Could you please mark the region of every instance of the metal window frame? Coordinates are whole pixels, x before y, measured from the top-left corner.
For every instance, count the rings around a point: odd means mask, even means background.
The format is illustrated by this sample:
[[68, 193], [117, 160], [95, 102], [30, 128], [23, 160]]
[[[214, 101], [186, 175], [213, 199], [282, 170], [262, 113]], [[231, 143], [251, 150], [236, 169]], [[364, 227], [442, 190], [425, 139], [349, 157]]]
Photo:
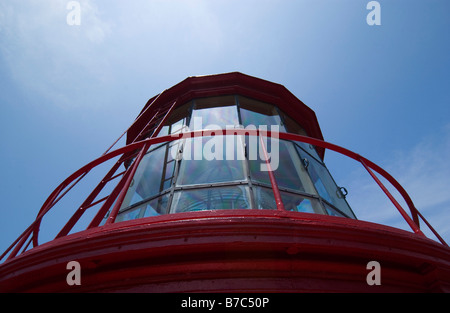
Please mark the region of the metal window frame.
[[[233, 184], [228, 183], [220, 184], [208, 185], [196, 186], [198, 187], [192, 186], [188, 186], [191, 188], [177, 188], [174, 192], [173, 196], [171, 196], [171, 201], [174, 201], [176, 194], [187, 192], [197, 191], [202, 190], [206, 190], [221, 189], [235, 187], [243, 187], [246, 191], [246, 199], [248, 200], [249, 206], [249, 207], [245, 209], [254, 209], [252, 206], [250, 198], [251, 196], [251, 192], [247, 183], [245, 182], [242, 182], [238, 183], [231, 183]], [[176, 212], [176, 208], [173, 204], [169, 208], [168, 214], [177, 214], [181, 212]], [[204, 209], [206, 210], [201, 210], [204, 211], [209, 211], [209, 209]], [[186, 212], [190, 212], [192, 211], [188, 211]]]
[[[318, 162], [320, 166], [321, 166], [325, 169], [332, 181], [336, 187], [338, 191], [340, 187], [337, 184], [334, 178], [331, 174], [324, 161], [318, 161], [314, 156], [310, 154], [304, 149], [294, 141], [290, 141], [297, 147], [296, 151], [300, 159], [303, 160], [303, 159], [298, 150], [299, 149], [300, 149], [309, 156], [311, 157]], [[345, 195], [342, 199], [346, 204], [353, 216], [349, 216], [348, 214], [344, 213], [333, 204], [331, 204], [331, 207], [336, 210], [341, 214], [342, 214], [346, 217], [350, 218], [357, 219], [357, 217], [353, 210], [346, 199]], [[330, 202], [325, 199], [322, 198], [319, 193], [313, 181], [313, 185], [316, 191], [319, 196], [321, 203], [322, 201], [330, 205]], [[306, 167], [305, 168], [312, 182], [312, 180], [311, 175]], [[324, 208], [326, 212], [326, 208], [324, 207]]]

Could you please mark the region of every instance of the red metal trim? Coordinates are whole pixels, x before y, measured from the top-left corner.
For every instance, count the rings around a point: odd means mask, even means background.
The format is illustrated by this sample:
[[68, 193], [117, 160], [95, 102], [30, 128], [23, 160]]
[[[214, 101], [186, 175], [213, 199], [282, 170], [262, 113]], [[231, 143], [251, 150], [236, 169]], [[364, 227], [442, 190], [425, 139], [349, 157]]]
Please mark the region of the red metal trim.
[[284, 206], [278, 186], [275, 177], [273, 173], [273, 170], [270, 163], [268, 158], [268, 154], [263, 140], [263, 136], [259, 136], [260, 140], [260, 143], [263, 151], [264, 157], [268, 172], [269, 177], [274, 195], [274, 196], [276, 203], [277, 209], [281, 211], [286, 211]]

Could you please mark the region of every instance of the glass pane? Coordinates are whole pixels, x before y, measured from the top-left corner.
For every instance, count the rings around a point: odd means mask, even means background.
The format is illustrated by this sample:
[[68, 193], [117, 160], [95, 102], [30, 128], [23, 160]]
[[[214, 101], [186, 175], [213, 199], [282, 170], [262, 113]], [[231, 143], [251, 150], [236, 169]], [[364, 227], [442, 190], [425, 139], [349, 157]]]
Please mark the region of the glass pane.
[[189, 212], [209, 210], [238, 209], [250, 209], [250, 203], [248, 193], [248, 188], [243, 186], [231, 186], [229, 187], [223, 187], [199, 189], [176, 192], [174, 195], [172, 206], [171, 213]]
[[[287, 132], [304, 136], [308, 136], [308, 135], [302, 126], [301, 126], [294, 120], [286, 114], [284, 112], [280, 111], [282, 113], [280, 113], [284, 122], [285, 126]], [[316, 148], [312, 145], [302, 142], [297, 142], [303, 149], [319, 160], [321, 160], [321, 159], [317, 153]]]
[[246, 127], [250, 125], [254, 125], [257, 129], [260, 126], [267, 126], [267, 130], [270, 130], [270, 125], [276, 125], [280, 126], [279, 131], [284, 132], [285, 130], [284, 126], [281, 126], [281, 120], [275, 107], [275, 106], [248, 98], [240, 96], [239, 97], [240, 112], [243, 126]]
[[183, 155], [181, 163], [179, 177], [177, 181], [177, 185], [205, 184], [241, 180], [245, 180], [244, 167], [244, 162], [245, 158], [244, 153], [242, 136], [216, 136], [212, 137], [204, 137], [190, 138], [186, 139], [183, 149]]
[[302, 158], [306, 159], [308, 164], [307, 169], [316, 188], [320, 196], [325, 200], [332, 204], [341, 211], [349, 217], [355, 218], [353, 213], [333, 179], [327, 169], [320, 163], [313, 158], [309, 157], [301, 148], [297, 148]]
[[[303, 196], [285, 192], [280, 192], [284, 207], [288, 211], [309, 213], [324, 214], [324, 212], [318, 200], [309, 198]], [[272, 189], [253, 186], [256, 206], [258, 209], [262, 209], [277, 210], [277, 208]]]
[[311, 145], [307, 143], [301, 142], [297, 142], [297, 144], [301, 146], [303, 149], [309, 153], [318, 160], [322, 160], [321, 159], [318, 154], [316, 150], [315, 146]]
[[280, 109], [280, 113], [284, 122], [285, 127], [287, 132], [301, 135], [306, 136], [307, 136], [307, 134], [303, 127], [298, 124], [297, 122], [282, 111]]
[[343, 214], [339, 213], [336, 209], [325, 203], [324, 204], [325, 208], [328, 214], [328, 215], [342, 217], [346, 217]]
[[[322, 160], [318, 154], [316, 150], [316, 147], [310, 144], [303, 142], [298, 142], [300, 141], [294, 143], [302, 148], [311, 155], [319, 161], [322, 162]], [[305, 136], [307, 136], [306, 134]]]
[[300, 212], [306, 213], [325, 214], [318, 200], [309, 198], [299, 195], [289, 193], [281, 192], [281, 195], [284, 206], [287, 211]]
[[204, 129], [226, 129], [227, 127], [234, 127], [240, 124], [239, 123], [237, 108], [234, 100], [234, 96], [227, 96], [225, 97], [220, 97], [199, 99], [195, 100], [195, 104], [191, 119], [189, 128], [192, 131]]
[[157, 216], [163, 214], [167, 214], [168, 209], [167, 205], [170, 197], [169, 196], [169, 192], [164, 195], [149, 201], [149, 202], [146, 203], [145, 209], [143, 217]]
[[[269, 161], [273, 170], [276, 181], [279, 187], [284, 188], [288, 188], [297, 191], [306, 192], [310, 194], [316, 194], [315, 190], [309, 176], [303, 166], [293, 144], [287, 141], [271, 138], [267, 138], [265, 143], [267, 152], [269, 156]], [[252, 180], [269, 185], [271, 185], [269, 176], [267, 171], [262, 170], [261, 166], [265, 164], [264, 157], [260, 143], [259, 137], [250, 138], [248, 135], [246, 138], [247, 153], [249, 160], [250, 171]], [[249, 151], [255, 149], [257, 151]]]
[[139, 165], [122, 205], [122, 209], [154, 196], [160, 193], [171, 186], [173, 178], [174, 168], [175, 162], [172, 157], [170, 145], [166, 144], [146, 154]]
[[255, 203], [257, 209], [277, 210], [276, 202], [275, 201], [273, 192], [271, 189], [253, 186], [253, 188]]
[[131, 220], [146, 217], [156, 216], [167, 213], [167, 207], [169, 196], [169, 194], [167, 194], [149, 201], [136, 207], [119, 213], [116, 219], [116, 222]]
[[115, 222], [119, 222], [137, 219], [142, 217], [143, 208], [142, 207], [138, 207], [136, 208], [122, 212], [117, 215], [116, 220]]

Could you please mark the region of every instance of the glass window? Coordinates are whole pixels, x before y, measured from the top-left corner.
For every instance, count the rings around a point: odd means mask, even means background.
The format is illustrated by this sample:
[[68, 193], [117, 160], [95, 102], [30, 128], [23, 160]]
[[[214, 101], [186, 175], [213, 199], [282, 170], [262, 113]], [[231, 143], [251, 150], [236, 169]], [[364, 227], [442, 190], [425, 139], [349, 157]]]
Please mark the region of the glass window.
[[170, 134], [174, 134], [180, 132], [186, 128], [188, 116], [190, 115], [190, 110], [192, 106], [192, 101], [176, 109], [174, 109], [163, 127], [157, 137], [165, 136]]
[[346, 217], [346, 216], [336, 210], [336, 209], [324, 202], [324, 204], [326, 211], [329, 214], [327, 215], [342, 217]]
[[[312, 194], [316, 194], [314, 187], [307, 173], [302, 164], [293, 144], [287, 141], [270, 138], [265, 139], [266, 150], [269, 156], [269, 162], [274, 172], [275, 178], [279, 187]], [[271, 185], [269, 176], [267, 171], [262, 170], [261, 166], [265, 164], [264, 155], [261, 150], [259, 137], [250, 138], [248, 135], [246, 138], [246, 147], [249, 160], [249, 165], [252, 181], [259, 182], [267, 185]], [[255, 149], [254, 146], [257, 146], [256, 151], [249, 151]]]
[[[288, 211], [308, 213], [325, 214], [318, 200], [309, 198], [301, 195], [290, 193], [284, 192], [280, 192], [284, 207]], [[262, 209], [277, 210], [277, 208], [272, 189], [261, 187], [257, 187], [253, 186], [254, 192], [255, 202], [258, 209]]]
[[289, 133], [300, 134], [298, 135], [308, 136], [306, 132], [303, 127], [298, 124], [297, 122], [282, 111], [280, 109], [280, 114], [284, 123], [284, 125], [286, 129]]
[[244, 186], [230, 186], [226, 187], [220, 187], [199, 189], [178, 191], [174, 195], [172, 204], [171, 213], [190, 212], [209, 210], [238, 209], [249, 209], [250, 207], [248, 188]]
[[204, 98], [195, 100], [195, 103], [189, 127], [191, 131], [206, 129], [215, 129], [217, 128], [224, 129], [228, 126], [238, 126], [239, 122], [237, 110], [235, 103], [234, 96], [223, 96], [225, 97]]
[[324, 212], [318, 200], [305, 197], [301, 195], [293, 194], [291, 193], [281, 192], [281, 195], [284, 206], [287, 211], [307, 213], [324, 214]]
[[253, 186], [253, 190], [256, 208], [257, 209], [277, 210], [276, 202], [275, 201], [273, 191], [272, 189], [265, 188], [261, 187]]
[[116, 218], [115, 222], [119, 222], [137, 219], [140, 218], [141, 218], [141, 214], [143, 209], [142, 207], [138, 207], [133, 209], [132, 209], [122, 212], [119, 213]]
[[244, 162], [245, 158], [244, 153], [242, 136], [215, 136], [211, 137], [205, 137], [187, 138], [184, 144], [179, 176], [177, 180], [177, 185], [206, 184], [233, 181], [244, 180], [246, 176], [244, 173]]
[[331, 176], [325, 166], [320, 163], [313, 158], [309, 157], [303, 150], [297, 147], [298, 150], [301, 156], [305, 161], [306, 166], [307, 164], [307, 169], [316, 188], [318, 193], [322, 198], [330, 203], [340, 210], [343, 213], [349, 217], [355, 218], [355, 217], [347, 202]]
[[162, 146], [147, 153], [142, 160], [137, 169], [126, 196], [122, 204], [123, 209], [139, 202], [157, 195], [172, 185], [174, 177], [175, 165], [176, 161], [172, 158], [171, 147], [177, 143], [170, 143]]
[[322, 160], [319, 156], [316, 150], [316, 147], [310, 144], [302, 142], [298, 142], [295, 144], [297, 144], [303, 148], [306, 151], [310, 154], [315, 158], [320, 161]]
[[273, 105], [258, 101], [249, 98], [238, 96], [241, 117], [243, 126], [246, 127], [250, 125], [254, 125], [258, 129], [260, 125], [263, 126], [267, 126], [267, 130], [270, 130], [270, 125], [276, 125], [280, 126], [279, 131], [285, 132], [285, 128], [281, 124], [281, 120], [278, 114], [277, 109]]
[[157, 216], [161, 214], [166, 214], [168, 201], [169, 198], [169, 194], [165, 194], [165, 195], [158, 197], [138, 206], [134, 208], [128, 209], [121, 212], [117, 215], [116, 222], [124, 221], [153, 216]]
[[[308, 136], [307, 132], [306, 132], [302, 126], [301, 126], [294, 120], [286, 114], [284, 112], [280, 111], [280, 113], [284, 122], [285, 127], [287, 132], [304, 136]], [[314, 157], [318, 160], [322, 160], [321, 159], [317, 153], [315, 146], [302, 142], [297, 142], [298, 146], [299, 145]]]

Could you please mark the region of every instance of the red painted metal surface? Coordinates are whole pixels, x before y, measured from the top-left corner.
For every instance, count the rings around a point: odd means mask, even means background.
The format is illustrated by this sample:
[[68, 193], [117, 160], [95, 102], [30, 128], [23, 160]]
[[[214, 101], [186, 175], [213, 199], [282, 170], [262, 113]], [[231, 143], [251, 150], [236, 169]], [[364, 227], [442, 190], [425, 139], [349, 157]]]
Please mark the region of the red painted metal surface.
[[[107, 225], [63, 237], [36, 248], [0, 266], [0, 292], [222, 292], [318, 292], [450, 292], [450, 253], [448, 249], [433, 241], [413, 233], [376, 224], [349, 219], [315, 214], [284, 212], [276, 210], [228, 210], [196, 213], [184, 213], [147, 218]], [[374, 260], [382, 264], [381, 286], [369, 286], [366, 281], [367, 263]], [[81, 286], [66, 285], [67, 263], [75, 260], [81, 264]]]

